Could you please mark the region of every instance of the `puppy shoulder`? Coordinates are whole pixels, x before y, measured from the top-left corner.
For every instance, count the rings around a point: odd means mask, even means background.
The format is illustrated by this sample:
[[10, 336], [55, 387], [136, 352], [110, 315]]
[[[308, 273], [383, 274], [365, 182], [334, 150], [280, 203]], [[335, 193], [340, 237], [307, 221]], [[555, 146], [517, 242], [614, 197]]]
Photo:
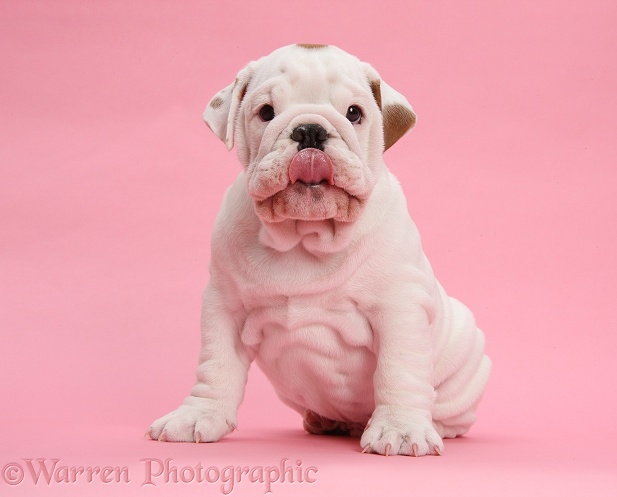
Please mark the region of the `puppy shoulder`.
[[237, 246], [240, 242], [249, 238], [259, 230], [259, 221], [256, 215], [250, 198], [246, 190], [246, 180], [244, 172], [241, 172], [233, 183], [227, 190], [224, 195], [222, 203], [213, 228], [212, 239], [212, 247], [213, 251], [218, 248], [225, 250], [231, 246]]

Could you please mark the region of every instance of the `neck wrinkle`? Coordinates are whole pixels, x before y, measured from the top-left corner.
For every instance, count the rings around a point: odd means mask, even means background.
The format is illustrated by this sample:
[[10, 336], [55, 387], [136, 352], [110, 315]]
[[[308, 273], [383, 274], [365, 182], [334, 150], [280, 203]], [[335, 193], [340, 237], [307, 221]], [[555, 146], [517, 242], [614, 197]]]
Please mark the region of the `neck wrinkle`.
[[259, 234], [260, 243], [279, 252], [287, 252], [299, 246], [313, 256], [321, 257], [340, 252], [351, 244], [354, 231], [354, 223], [347, 223], [330, 219], [315, 221], [309, 221], [289, 219], [276, 223], [263, 221]]
[[[341, 252], [351, 245], [358, 238], [376, 229], [379, 224], [383, 223], [383, 217], [387, 215], [393, 198], [391, 194], [392, 181], [396, 181], [382, 163], [382, 168], [379, 172], [375, 186], [363, 210], [373, 213], [367, 217], [364, 211], [355, 222], [344, 222], [331, 219], [312, 221], [289, 219], [278, 222], [272, 222], [261, 220], [261, 226], [259, 230], [259, 240], [262, 244], [279, 252], [287, 252], [299, 246], [313, 256], [322, 257]], [[373, 204], [373, 208], [367, 209], [368, 204]], [[378, 205], [382, 208], [375, 208], [374, 204]]]

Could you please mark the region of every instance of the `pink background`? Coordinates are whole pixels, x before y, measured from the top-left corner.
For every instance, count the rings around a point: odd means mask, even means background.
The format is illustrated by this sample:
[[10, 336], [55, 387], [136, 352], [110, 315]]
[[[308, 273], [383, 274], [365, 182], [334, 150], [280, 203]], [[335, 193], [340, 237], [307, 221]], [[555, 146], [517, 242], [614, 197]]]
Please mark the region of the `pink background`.
[[[285, 458], [318, 468], [316, 484], [278, 484], [273, 495], [482, 495], [617, 496], [617, 429], [615, 292], [617, 240], [616, 233], [617, 2], [611, 1], [333, 1], [289, 2], [138, 1], [60, 2], [5, 0], [0, 4], [0, 395], [0, 467], [29, 458], [59, 458], [64, 466], [128, 466], [131, 483], [34, 484], [27, 474], [21, 484], [10, 486], [0, 476], [0, 495], [214, 495], [222, 495], [216, 485], [172, 483], [143, 486], [145, 458], [172, 458], [177, 466], [270, 466]], [[209, 235], [225, 188], [240, 170], [236, 159], [199, 119], [206, 102], [249, 61], [294, 41], [335, 44], [373, 64], [389, 84], [407, 96], [419, 114], [417, 129], [386, 153], [386, 162], [401, 180], [434, 270], [447, 291], [470, 306], [484, 332], [495, 369], [475, 426], [466, 438], [446, 442], [444, 457], [410, 458], [361, 455], [357, 440], [304, 435], [299, 417], [280, 403], [258, 369], [252, 368], [238, 431], [217, 445], [160, 444], [141, 438], [151, 421], [177, 406], [192, 386], [198, 351], [200, 294], [208, 279]], [[263, 495], [263, 485], [242, 483], [231, 495]]]

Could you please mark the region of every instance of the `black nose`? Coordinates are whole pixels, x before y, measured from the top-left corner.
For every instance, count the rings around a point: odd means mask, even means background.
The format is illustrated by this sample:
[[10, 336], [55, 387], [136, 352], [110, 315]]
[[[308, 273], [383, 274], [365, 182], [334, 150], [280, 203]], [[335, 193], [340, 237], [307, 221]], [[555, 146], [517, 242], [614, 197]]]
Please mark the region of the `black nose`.
[[317, 124], [301, 124], [292, 131], [291, 138], [293, 140], [299, 142], [298, 150], [302, 150], [306, 148], [315, 148], [324, 151], [323, 144], [329, 137], [327, 131], [321, 126]]

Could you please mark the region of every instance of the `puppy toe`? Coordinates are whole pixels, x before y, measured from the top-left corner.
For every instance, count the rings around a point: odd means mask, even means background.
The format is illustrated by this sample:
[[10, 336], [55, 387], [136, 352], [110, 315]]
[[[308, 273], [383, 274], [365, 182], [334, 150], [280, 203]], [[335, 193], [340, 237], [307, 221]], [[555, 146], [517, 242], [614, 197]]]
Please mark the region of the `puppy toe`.
[[384, 455], [397, 455], [420, 456], [433, 454], [440, 455], [443, 451], [443, 442], [433, 427], [431, 422], [424, 417], [411, 415], [403, 416], [385, 416], [380, 413], [378, 415], [374, 415], [369, 425], [362, 435], [360, 444], [364, 452], [371, 452]]
[[147, 433], [153, 440], [172, 442], [215, 442], [235, 429], [237, 422], [234, 417], [226, 416], [220, 412], [211, 410], [203, 411], [190, 406], [182, 405], [177, 409], [154, 422]]

